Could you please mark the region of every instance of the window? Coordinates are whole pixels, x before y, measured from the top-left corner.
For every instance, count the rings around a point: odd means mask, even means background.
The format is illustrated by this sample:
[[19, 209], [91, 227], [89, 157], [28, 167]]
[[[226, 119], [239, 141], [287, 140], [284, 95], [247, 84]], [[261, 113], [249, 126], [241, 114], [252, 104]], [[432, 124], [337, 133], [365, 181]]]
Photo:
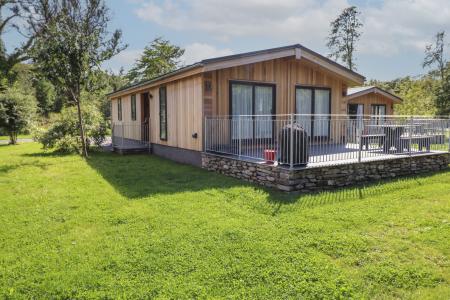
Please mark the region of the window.
[[372, 123], [376, 124], [380, 124], [384, 123], [386, 112], [386, 105], [382, 105], [375, 104], [371, 105], [371, 107]]
[[305, 115], [303, 116], [297, 116], [297, 122], [307, 131], [308, 135], [316, 138], [319, 137], [329, 137], [330, 127], [331, 99], [331, 90], [327, 88], [301, 87], [296, 87], [296, 113]]
[[117, 106], [118, 105], [117, 109], [119, 110], [117, 110], [118, 114], [118, 121], [122, 121], [122, 99], [120, 98], [118, 98], [118, 102]]
[[131, 98], [131, 119], [132, 121], [136, 121], [136, 95], [132, 95]]
[[159, 92], [159, 107], [160, 127], [160, 139], [163, 140], [167, 140], [167, 92], [166, 87], [160, 87]]
[[273, 128], [272, 115], [275, 111], [275, 86], [271, 84], [242, 82], [232, 82], [230, 85], [230, 113], [235, 121], [232, 122], [233, 126], [232, 135], [232, 139], [249, 139], [253, 138], [262, 139], [268, 139], [273, 137]]
[[385, 116], [386, 114], [386, 105], [371, 105], [371, 114], [375, 116]]

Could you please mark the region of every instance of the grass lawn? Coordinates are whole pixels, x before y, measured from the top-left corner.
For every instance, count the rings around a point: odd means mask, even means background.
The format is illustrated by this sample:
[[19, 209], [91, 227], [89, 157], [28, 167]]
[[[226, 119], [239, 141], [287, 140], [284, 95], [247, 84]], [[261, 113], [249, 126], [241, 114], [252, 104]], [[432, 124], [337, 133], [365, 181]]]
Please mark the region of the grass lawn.
[[279, 193], [193, 167], [181, 165], [149, 155], [123, 156], [105, 153], [95, 153], [86, 161], [75, 155], [62, 156], [43, 152], [37, 144], [30, 143], [17, 146], [0, 145], [0, 298], [226, 298], [379, 298], [450, 299], [450, 171], [427, 176], [404, 179], [376, 185], [303, 196]]
[[[18, 135], [18, 139], [27, 138], [25, 139], [30, 139], [33, 137], [30, 135]], [[9, 136], [1, 136], [0, 134], [0, 141], [3, 140], [8, 140], [10, 139]]]

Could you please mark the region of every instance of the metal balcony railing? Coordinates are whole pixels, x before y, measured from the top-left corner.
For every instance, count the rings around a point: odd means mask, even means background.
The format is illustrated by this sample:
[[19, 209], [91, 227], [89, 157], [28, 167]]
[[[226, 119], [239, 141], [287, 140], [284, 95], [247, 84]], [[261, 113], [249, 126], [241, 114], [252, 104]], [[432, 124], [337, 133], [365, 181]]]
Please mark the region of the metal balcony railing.
[[309, 115], [292, 114], [288, 115], [254, 115], [218, 116], [205, 118], [205, 139], [204, 143], [206, 152], [232, 156], [242, 159], [262, 161], [292, 168], [298, 166], [316, 166], [326, 164], [350, 163], [380, 159], [388, 159], [400, 156], [408, 156], [426, 153], [450, 152], [450, 120], [446, 118], [440, 118], [417, 116], [362, 116], [340, 115]]
[[112, 123], [112, 145], [114, 149], [119, 149], [123, 150], [132, 149], [140, 149], [150, 147], [150, 128], [149, 124], [129, 123]]

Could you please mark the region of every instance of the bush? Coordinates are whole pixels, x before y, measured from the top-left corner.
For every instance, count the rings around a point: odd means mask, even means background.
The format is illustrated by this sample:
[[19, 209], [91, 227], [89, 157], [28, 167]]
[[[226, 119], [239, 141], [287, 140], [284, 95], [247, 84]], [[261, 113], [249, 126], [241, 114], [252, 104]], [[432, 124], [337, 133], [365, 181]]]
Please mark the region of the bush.
[[17, 88], [11, 88], [0, 94], [0, 127], [1, 131], [5, 132], [9, 135], [11, 144], [17, 144], [17, 135], [21, 132], [25, 131], [32, 122], [35, 112], [35, 100], [32, 96], [21, 93]]
[[[40, 128], [35, 129], [34, 134], [34, 139], [38, 141], [43, 145], [44, 149], [55, 149], [62, 152], [76, 152], [80, 153], [81, 145], [81, 139], [79, 131], [77, 110], [76, 107], [70, 107], [62, 109], [61, 114], [49, 125], [47, 130]], [[82, 108], [83, 121], [85, 132], [86, 143], [88, 147], [96, 146], [100, 146], [103, 142], [107, 133], [107, 123], [94, 105], [88, 105], [84, 104]]]

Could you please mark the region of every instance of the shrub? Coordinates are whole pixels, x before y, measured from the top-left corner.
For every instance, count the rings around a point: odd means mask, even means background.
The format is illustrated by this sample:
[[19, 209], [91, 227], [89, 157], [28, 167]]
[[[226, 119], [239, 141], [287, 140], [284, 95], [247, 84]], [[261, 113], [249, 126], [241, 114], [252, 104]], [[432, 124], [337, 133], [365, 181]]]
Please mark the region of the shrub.
[[[79, 131], [78, 122], [77, 111], [76, 107], [69, 107], [63, 109], [60, 114], [49, 126], [47, 130], [40, 128], [36, 129], [34, 133], [34, 138], [42, 144], [45, 149], [55, 149], [62, 152], [78, 152], [81, 147], [81, 139]], [[107, 123], [104, 119], [101, 114], [95, 106], [90, 104], [86, 104], [82, 106], [83, 121], [85, 132], [85, 136], [88, 147], [96, 146], [100, 146], [104, 140], [107, 133]]]
[[11, 88], [0, 94], [0, 128], [10, 136], [10, 144], [17, 144], [17, 135], [25, 130], [32, 122], [35, 112], [35, 100], [32, 96], [24, 94], [15, 88]]

